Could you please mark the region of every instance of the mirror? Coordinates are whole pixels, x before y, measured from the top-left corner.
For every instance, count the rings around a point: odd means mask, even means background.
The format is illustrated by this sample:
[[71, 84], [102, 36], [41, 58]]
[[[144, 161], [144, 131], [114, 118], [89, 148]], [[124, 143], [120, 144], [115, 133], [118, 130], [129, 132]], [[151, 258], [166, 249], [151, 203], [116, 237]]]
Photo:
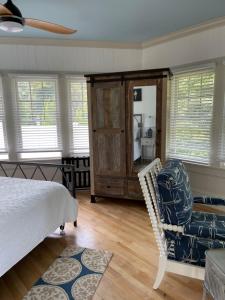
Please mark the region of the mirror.
[[156, 85], [152, 85], [150, 86], [135, 86], [133, 89], [133, 159], [134, 165], [143, 165], [151, 161], [155, 158], [156, 148], [156, 89]]

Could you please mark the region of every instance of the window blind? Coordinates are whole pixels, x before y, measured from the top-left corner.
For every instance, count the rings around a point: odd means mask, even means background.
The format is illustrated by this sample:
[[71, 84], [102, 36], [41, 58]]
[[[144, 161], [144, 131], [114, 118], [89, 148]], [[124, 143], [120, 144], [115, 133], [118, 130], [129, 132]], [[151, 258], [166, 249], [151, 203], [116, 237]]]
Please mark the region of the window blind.
[[4, 109], [3, 94], [2, 81], [0, 77], [0, 159], [3, 159], [8, 158], [7, 149], [8, 151], [6, 135], [5, 124], [5, 116]]
[[71, 152], [77, 156], [88, 155], [89, 153], [89, 145], [88, 122], [88, 115], [87, 92], [87, 86], [85, 78], [81, 77], [71, 77], [67, 78], [68, 86], [69, 112], [69, 116], [70, 115], [69, 119], [70, 125], [70, 148]]
[[55, 157], [59, 156], [62, 149], [61, 140], [58, 123], [60, 117], [59, 113], [58, 96], [58, 89], [57, 78], [53, 77], [38, 77], [36, 76], [30, 77], [19, 76], [15, 78], [16, 92], [16, 108], [17, 142], [17, 152], [21, 153], [21, 158], [40, 158]]
[[213, 122], [213, 109], [215, 72], [213, 68], [205, 68], [207, 69], [189, 71], [189, 72], [175, 74], [171, 82], [171, 92], [169, 118], [168, 156], [194, 162], [198, 162], [207, 164], [210, 163], [211, 147], [211, 137]]

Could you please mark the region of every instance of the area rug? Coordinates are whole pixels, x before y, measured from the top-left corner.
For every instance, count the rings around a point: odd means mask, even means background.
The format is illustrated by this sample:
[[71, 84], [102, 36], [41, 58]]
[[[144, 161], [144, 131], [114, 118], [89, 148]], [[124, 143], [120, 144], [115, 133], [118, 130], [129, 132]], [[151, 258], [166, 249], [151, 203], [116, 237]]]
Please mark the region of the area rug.
[[36, 282], [32, 288], [22, 300], [90, 300], [94, 295], [102, 277], [112, 257], [112, 253], [102, 250], [96, 250], [85, 248], [79, 248], [72, 246], [68, 246], [53, 263], [37, 282]]

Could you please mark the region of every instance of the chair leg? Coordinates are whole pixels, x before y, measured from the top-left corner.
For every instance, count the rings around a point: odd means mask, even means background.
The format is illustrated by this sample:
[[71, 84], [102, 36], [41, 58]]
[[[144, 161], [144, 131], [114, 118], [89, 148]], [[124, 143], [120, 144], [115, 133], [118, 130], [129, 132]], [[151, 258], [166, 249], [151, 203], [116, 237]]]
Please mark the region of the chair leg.
[[153, 289], [158, 289], [158, 288], [160, 285], [165, 273], [166, 269], [167, 262], [167, 258], [163, 256], [161, 256], [160, 258], [159, 256], [158, 270], [157, 274], [153, 287]]
[[207, 298], [207, 292], [205, 288], [203, 286], [203, 293], [202, 300], [207, 300], [208, 296]]
[[60, 235], [64, 235], [65, 233], [64, 228], [65, 230], [65, 222], [64, 224], [60, 226]]
[[96, 203], [96, 197], [93, 195], [91, 195], [91, 203]]

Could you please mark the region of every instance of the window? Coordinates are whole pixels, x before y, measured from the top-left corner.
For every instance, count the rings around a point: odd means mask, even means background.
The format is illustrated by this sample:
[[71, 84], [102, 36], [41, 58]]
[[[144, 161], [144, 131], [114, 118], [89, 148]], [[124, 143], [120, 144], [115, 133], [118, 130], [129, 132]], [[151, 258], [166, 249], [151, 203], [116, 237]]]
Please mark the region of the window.
[[86, 82], [84, 78], [76, 77], [70, 77], [67, 79], [68, 87], [69, 109], [70, 118], [69, 116], [70, 128], [70, 148], [71, 152], [78, 156], [83, 155], [87, 155], [89, 152], [89, 148], [88, 125], [88, 116], [87, 93], [87, 89]]
[[169, 117], [168, 148], [168, 156], [170, 157], [182, 159], [184, 160], [209, 164], [211, 157], [211, 139], [213, 124], [214, 93], [215, 73], [214, 69], [206, 68], [205, 69], [175, 74], [171, 83], [171, 93]]
[[16, 101], [16, 107], [17, 147], [17, 151], [20, 155], [21, 158], [44, 158], [59, 157], [62, 149], [61, 140], [61, 135], [59, 129], [59, 117], [60, 119], [58, 100], [58, 89], [57, 78], [51, 77], [42, 77], [32, 76], [28, 77], [19, 76], [15, 77]]
[[[63, 152], [67, 155], [70, 153], [75, 156], [80, 156], [89, 155], [88, 117], [87, 98], [87, 89], [85, 77], [78, 76], [68, 76], [60, 74], [50, 75], [41, 75], [33, 74], [25, 75], [15, 74], [4, 74], [4, 80], [2, 84], [0, 76], [0, 160], [9, 158], [8, 153], [13, 160], [22, 159], [56, 159], [61, 157]], [[3, 94], [7, 95], [6, 109], [4, 109]], [[9, 127], [8, 129], [5, 124], [6, 120]]]
[[5, 122], [4, 106], [3, 99], [3, 95], [2, 82], [0, 77], [0, 159], [6, 159], [8, 158], [7, 149], [7, 141], [6, 137]]

